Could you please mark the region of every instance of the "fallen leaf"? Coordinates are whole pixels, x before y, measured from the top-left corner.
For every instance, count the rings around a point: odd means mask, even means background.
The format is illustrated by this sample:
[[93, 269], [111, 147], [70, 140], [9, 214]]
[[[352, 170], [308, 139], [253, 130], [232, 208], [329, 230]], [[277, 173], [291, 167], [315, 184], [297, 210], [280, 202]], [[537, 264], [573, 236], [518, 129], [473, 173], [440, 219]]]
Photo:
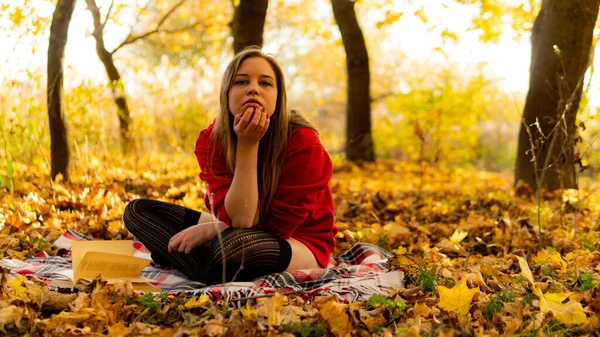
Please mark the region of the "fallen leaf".
[[438, 244], [437, 242], [436, 247], [440, 248], [443, 253], [460, 253], [461, 249], [460, 245], [451, 241], [447, 239], [443, 239]]
[[244, 318], [252, 321], [256, 321], [257, 317], [256, 308], [248, 303], [247, 303], [245, 307], [241, 308], [240, 307], [240, 312]]
[[[539, 304], [540, 310], [544, 313], [552, 312], [553, 316], [562, 323], [567, 324], [585, 324], [588, 320], [585, 311], [579, 302], [571, 301], [564, 303], [556, 302], [544, 295], [539, 289], [535, 288], [534, 292], [539, 298]], [[551, 296], [551, 298], [562, 298], [559, 296]]]
[[429, 307], [426, 305], [422, 303], [419, 303], [415, 304], [412, 310], [413, 316], [421, 316], [425, 318], [427, 318], [429, 315], [431, 311]]
[[476, 284], [484, 290], [487, 291], [491, 291], [491, 290], [487, 285], [484, 280], [482, 275], [480, 271], [476, 271], [468, 274], [466, 276], [471, 284]]
[[301, 321], [304, 317], [314, 317], [318, 312], [315, 308], [308, 311], [306, 311], [302, 308], [297, 306], [292, 305], [288, 305], [280, 308], [281, 320], [281, 324], [283, 325]]
[[399, 247], [394, 250], [392, 250], [392, 254], [393, 253], [397, 255], [402, 255], [407, 253], [407, 249], [406, 248], [402, 246], [397, 246]]
[[567, 270], [567, 264], [558, 251], [549, 251], [545, 249], [538, 251], [536, 256], [532, 258], [532, 262], [537, 265], [538, 264], [550, 264], [555, 270], [559, 270], [561, 273], [565, 273]]
[[64, 310], [69, 309], [69, 305], [78, 298], [78, 294], [64, 294], [53, 292], [47, 292], [42, 298], [42, 303], [43, 309], [50, 310]]
[[220, 336], [224, 335], [227, 331], [227, 327], [224, 327], [222, 322], [216, 319], [211, 319], [211, 320], [206, 321], [204, 330], [207, 336]]
[[19, 328], [25, 312], [25, 309], [22, 307], [18, 307], [14, 305], [11, 305], [0, 309], [0, 331], [6, 332], [6, 328], [13, 326]]
[[343, 336], [348, 336], [351, 329], [351, 324], [347, 312], [346, 313], [348, 305], [340, 303], [333, 299], [328, 301], [321, 305], [319, 312], [323, 318], [327, 321], [333, 334], [338, 337]]
[[503, 308], [505, 315], [503, 315], [501, 319], [505, 323], [506, 327], [505, 334], [513, 334], [519, 331], [519, 330], [523, 324], [523, 308], [520, 302], [512, 302], [510, 303], [505, 303]]
[[588, 322], [583, 325], [582, 328], [584, 331], [588, 332], [592, 332], [595, 330], [597, 330], [600, 325], [600, 317], [597, 315], [592, 315], [588, 321]]
[[129, 335], [130, 335], [130, 329], [125, 326], [125, 324], [121, 321], [120, 321], [110, 326], [107, 327], [108, 331], [108, 336], [115, 337], [125, 337]]
[[533, 286], [534, 282], [534, 281], [531, 270], [530, 269], [527, 262], [524, 258], [517, 256], [516, 258], [518, 259], [521, 270], [521, 273]]
[[438, 291], [440, 296], [440, 300], [437, 306], [441, 309], [452, 312], [457, 312], [460, 316], [464, 316], [468, 313], [474, 295], [479, 292], [479, 288], [469, 289], [466, 284], [466, 277], [463, 277], [454, 287], [450, 289], [443, 286], [437, 286]]
[[28, 280], [23, 276], [19, 274], [17, 274], [14, 278], [6, 283], [7, 286], [13, 288], [15, 295], [19, 296], [26, 293], [27, 291], [25, 284]]
[[463, 240], [468, 236], [468, 231], [464, 231], [457, 229], [455, 231], [450, 238], [450, 241], [457, 244], [461, 242]]
[[[273, 296], [266, 298], [260, 298], [257, 300], [256, 309], [257, 319], [266, 318], [266, 325], [269, 327], [278, 327], [281, 323], [281, 316], [279, 310], [283, 305], [286, 299], [287, 298], [279, 293], [275, 293]], [[259, 323], [263, 323], [262, 321]]]
[[[386, 322], [383, 310], [390, 310], [384, 306], [380, 304], [375, 304], [376, 308], [372, 310], [367, 310], [361, 307], [361, 302], [355, 301], [350, 304], [348, 308], [350, 315], [354, 318], [358, 317], [361, 322], [366, 325], [369, 330], [372, 331], [374, 327], [378, 327], [382, 325]], [[373, 296], [369, 301], [369, 306], [372, 306], [371, 300], [377, 297]], [[404, 304], [404, 302], [401, 303]]]
[[209, 295], [205, 294], [200, 295], [200, 296], [189, 299], [184, 305], [184, 307], [189, 309], [201, 307], [199, 308], [207, 308], [214, 304]]
[[561, 303], [563, 302], [573, 294], [575, 293], [571, 292], [567, 292], [565, 293], [548, 293], [544, 294], [544, 296], [547, 300], [559, 303]]

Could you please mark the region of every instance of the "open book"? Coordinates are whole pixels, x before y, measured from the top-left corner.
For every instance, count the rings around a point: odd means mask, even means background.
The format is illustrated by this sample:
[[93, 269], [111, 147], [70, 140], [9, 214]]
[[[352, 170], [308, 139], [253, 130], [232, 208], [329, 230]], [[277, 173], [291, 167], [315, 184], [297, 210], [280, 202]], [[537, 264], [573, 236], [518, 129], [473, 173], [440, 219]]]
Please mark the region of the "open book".
[[50, 286], [73, 289], [78, 282], [84, 281], [90, 281], [100, 274], [110, 284], [126, 280], [130, 281], [136, 290], [152, 292], [161, 292], [160, 288], [156, 287], [151, 284], [152, 280], [139, 276], [140, 272], [152, 261], [150, 260], [133, 256], [133, 242], [130, 240], [110, 240], [104, 241], [97, 240], [93, 241], [78, 241], [72, 242], [72, 270], [59, 273], [67, 278], [51, 280]]

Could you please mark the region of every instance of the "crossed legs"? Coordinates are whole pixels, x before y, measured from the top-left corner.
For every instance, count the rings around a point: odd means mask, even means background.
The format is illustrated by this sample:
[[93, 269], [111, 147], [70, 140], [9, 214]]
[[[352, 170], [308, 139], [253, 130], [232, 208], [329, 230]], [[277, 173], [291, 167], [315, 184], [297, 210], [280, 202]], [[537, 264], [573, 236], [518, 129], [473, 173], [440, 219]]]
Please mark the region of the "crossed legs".
[[[191, 279], [209, 284], [223, 283], [223, 269], [225, 273], [225, 281], [237, 280], [246, 281], [267, 274], [288, 270], [318, 267], [314, 256], [307, 247], [294, 239], [284, 240], [256, 228], [244, 229], [230, 228], [215, 218], [212, 214], [199, 212], [177, 205], [150, 199], [135, 199], [128, 204], [123, 215], [123, 220], [128, 230], [150, 250], [153, 260], [162, 265], [170, 265], [175, 267]], [[187, 227], [213, 222], [222, 236], [215, 235], [207, 244], [196, 247], [188, 254], [176, 251], [169, 253], [168, 246], [170, 238]]]

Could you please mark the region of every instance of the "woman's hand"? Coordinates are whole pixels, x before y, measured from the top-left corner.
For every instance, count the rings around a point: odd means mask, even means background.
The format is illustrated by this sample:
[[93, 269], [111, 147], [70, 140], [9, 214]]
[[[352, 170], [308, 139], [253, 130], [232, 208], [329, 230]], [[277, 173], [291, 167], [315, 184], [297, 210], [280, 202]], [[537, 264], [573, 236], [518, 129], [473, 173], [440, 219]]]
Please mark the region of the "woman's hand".
[[173, 251], [185, 252], [185, 254], [189, 254], [193, 249], [212, 239], [216, 232], [212, 223], [204, 223], [192, 226], [181, 231], [171, 238], [168, 245], [168, 252], [170, 253]]
[[236, 115], [234, 119], [234, 130], [238, 137], [238, 141], [249, 145], [258, 143], [269, 127], [270, 119], [268, 115], [262, 106], [249, 106], [244, 113]]

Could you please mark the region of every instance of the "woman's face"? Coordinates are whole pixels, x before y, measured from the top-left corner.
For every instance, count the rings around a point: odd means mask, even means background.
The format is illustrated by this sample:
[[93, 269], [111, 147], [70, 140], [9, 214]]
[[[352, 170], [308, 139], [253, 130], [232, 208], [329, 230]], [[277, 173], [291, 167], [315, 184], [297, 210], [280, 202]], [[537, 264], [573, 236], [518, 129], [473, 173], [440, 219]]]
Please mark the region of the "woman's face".
[[230, 113], [234, 115], [240, 114], [247, 111], [248, 108], [255, 108], [262, 107], [269, 116], [273, 115], [276, 106], [278, 93], [276, 74], [268, 61], [260, 57], [252, 57], [244, 60], [238, 69], [234, 77], [232, 86], [229, 90], [228, 103]]

